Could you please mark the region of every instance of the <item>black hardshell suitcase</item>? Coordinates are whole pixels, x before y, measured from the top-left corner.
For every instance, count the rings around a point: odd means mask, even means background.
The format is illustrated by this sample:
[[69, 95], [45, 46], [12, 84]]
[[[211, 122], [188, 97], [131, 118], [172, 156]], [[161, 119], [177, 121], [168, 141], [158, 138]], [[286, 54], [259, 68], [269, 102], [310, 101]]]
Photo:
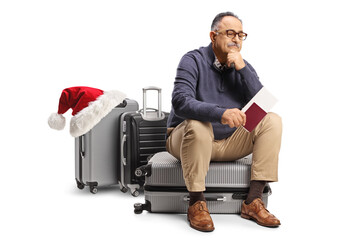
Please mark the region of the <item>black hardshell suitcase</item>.
[[85, 134], [75, 138], [75, 172], [77, 187], [82, 190], [85, 186], [89, 186], [91, 192], [96, 194], [98, 187], [105, 186], [116, 185], [118, 182], [117, 169], [118, 167], [119, 151], [118, 145], [119, 141], [119, 123], [121, 114], [125, 112], [134, 111], [138, 111], [138, 104], [135, 100], [125, 99], [122, 103], [117, 106], [92, 129]]
[[[119, 182], [121, 191], [125, 192], [130, 189], [132, 196], [139, 196], [139, 190], [144, 184], [144, 177], [137, 177], [135, 174], [135, 170], [140, 166], [147, 164], [149, 156], [162, 151], [166, 151], [166, 136], [168, 113], [161, 111], [161, 89], [156, 87], [143, 88], [143, 109], [137, 112], [122, 113], [120, 123], [122, 130], [120, 134], [121, 143], [120, 144], [121, 154], [119, 167]], [[158, 109], [153, 109], [150, 112], [146, 107], [146, 92], [149, 90], [154, 90], [158, 91]]]

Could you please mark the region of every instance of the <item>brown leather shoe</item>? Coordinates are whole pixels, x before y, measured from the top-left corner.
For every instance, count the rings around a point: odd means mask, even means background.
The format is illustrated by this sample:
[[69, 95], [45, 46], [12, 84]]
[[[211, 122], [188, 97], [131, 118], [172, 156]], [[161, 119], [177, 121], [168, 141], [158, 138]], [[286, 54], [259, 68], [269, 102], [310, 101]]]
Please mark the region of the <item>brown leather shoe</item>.
[[189, 206], [187, 216], [189, 222], [191, 227], [197, 230], [206, 232], [210, 232], [214, 230], [214, 225], [205, 201], [198, 201], [191, 206]]
[[266, 209], [264, 204], [262, 200], [260, 198], [256, 198], [254, 201], [247, 205], [246, 206], [245, 201], [243, 201], [241, 211], [241, 217], [248, 219], [254, 220], [257, 224], [268, 227], [277, 227], [281, 225], [279, 220]]

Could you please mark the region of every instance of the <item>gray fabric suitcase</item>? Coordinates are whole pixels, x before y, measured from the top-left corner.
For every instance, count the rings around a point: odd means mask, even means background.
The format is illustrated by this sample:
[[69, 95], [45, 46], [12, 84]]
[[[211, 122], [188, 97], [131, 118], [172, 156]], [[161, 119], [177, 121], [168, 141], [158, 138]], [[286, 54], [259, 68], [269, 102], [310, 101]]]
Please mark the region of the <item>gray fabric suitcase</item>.
[[118, 161], [120, 152], [119, 143], [120, 134], [119, 123], [121, 114], [125, 112], [136, 111], [138, 110], [138, 104], [135, 100], [125, 99], [121, 104], [116, 107], [93, 128], [85, 134], [75, 138], [75, 168], [76, 182], [79, 189], [83, 189], [86, 185], [90, 187], [90, 192], [95, 193], [97, 192], [97, 188], [101, 186], [108, 186], [118, 184]]
[[[150, 160], [148, 164], [137, 169], [136, 175], [139, 176], [145, 175], [144, 196], [145, 194], [145, 204], [137, 203], [134, 206], [134, 213], [140, 213], [144, 210], [151, 212], [162, 212], [187, 213], [189, 197], [183, 177], [181, 162], [167, 152], [161, 152], [154, 155]], [[205, 181], [206, 189], [204, 193], [210, 213], [240, 213], [242, 201], [246, 199], [250, 183], [250, 175], [252, 155], [249, 155], [236, 161], [228, 162], [211, 162], [209, 170]], [[263, 200], [267, 206], [268, 196], [272, 193], [268, 184], [264, 189]]]

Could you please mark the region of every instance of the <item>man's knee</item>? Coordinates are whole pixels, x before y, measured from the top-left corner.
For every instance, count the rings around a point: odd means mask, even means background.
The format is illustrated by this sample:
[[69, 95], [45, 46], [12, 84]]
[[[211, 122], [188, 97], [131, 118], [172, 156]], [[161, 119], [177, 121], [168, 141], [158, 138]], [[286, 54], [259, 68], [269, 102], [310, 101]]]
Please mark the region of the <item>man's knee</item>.
[[265, 117], [265, 119], [264, 119], [266, 123], [265, 124], [272, 128], [278, 130], [281, 134], [282, 128], [282, 119], [278, 114], [271, 112], [269, 112]]
[[281, 127], [282, 123], [282, 119], [278, 114], [271, 112], [269, 112], [265, 117], [267, 122], [268, 122], [272, 125], [280, 125]]
[[186, 121], [185, 119], [185, 132], [184, 137], [191, 139], [205, 141], [213, 141], [214, 138], [212, 126], [210, 122], [203, 122], [196, 120], [191, 119], [187, 119]]

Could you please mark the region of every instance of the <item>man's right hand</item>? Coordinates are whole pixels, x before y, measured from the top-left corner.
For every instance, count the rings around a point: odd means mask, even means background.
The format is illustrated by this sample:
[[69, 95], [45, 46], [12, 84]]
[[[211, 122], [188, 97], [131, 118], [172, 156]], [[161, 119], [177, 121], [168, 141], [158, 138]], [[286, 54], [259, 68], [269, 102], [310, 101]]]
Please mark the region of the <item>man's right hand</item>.
[[227, 109], [223, 114], [221, 119], [221, 123], [224, 125], [228, 125], [232, 128], [236, 127], [237, 128], [242, 125], [243, 127], [246, 123], [246, 114], [237, 108], [232, 108], [234, 109]]
[[245, 67], [246, 65], [244, 61], [240, 52], [233, 49], [228, 53], [227, 58], [227, 60], [226, 65], [230, 68], [232, 63], [234, 64], [234, 68], [238, 71]]

